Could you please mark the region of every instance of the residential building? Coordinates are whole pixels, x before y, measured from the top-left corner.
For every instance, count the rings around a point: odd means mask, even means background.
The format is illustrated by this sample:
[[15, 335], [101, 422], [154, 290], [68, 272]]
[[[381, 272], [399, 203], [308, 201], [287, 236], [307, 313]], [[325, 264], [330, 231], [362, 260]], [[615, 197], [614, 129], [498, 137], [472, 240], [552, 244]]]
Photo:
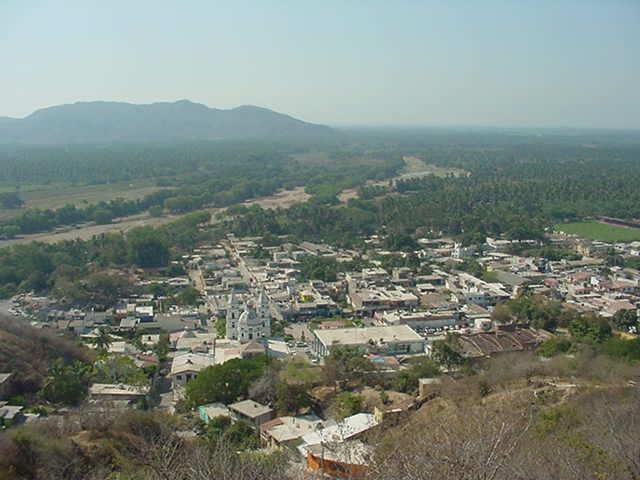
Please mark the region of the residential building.
[[248, 422], [253, 425], [256, 429], [259, 429], [261, 425], [275, 417], [275, 410], [252, 400], [245, 400], [228, 405], [228, 407], [233, 417], [237, 420], [243, 420]]
[[199, 372], [205, 368], [214, 365], [215, 361], [213, 356], [208, 354], [194, 353], [184, 353], [173, 358], [170, 374], [173, 388], [184, 386], [189, 381], [196, 378]]
[[142, 400], [149, 394], [149, 386], [118, 384], [109, 384], [93, 383], [89, 390], [89, 399], [93, 401], [112, 402], [125, 402], [130, 403]]
[[267, 447], [278, 447], [291, 446], [297, 442], [302, 436], [317, 429], [322, 423], [321, 419], [315, 415], [308, 415], [295, 417], [289, 416], [279, 417], [262, 424], [260, 428], [260, 433], [262, 444]]

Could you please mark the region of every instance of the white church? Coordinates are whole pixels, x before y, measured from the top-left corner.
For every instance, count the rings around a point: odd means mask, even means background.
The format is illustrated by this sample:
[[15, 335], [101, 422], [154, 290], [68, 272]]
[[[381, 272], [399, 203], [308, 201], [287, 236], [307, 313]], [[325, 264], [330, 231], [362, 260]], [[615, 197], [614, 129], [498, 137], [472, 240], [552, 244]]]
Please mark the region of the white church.
[[245, 302], [240, 303], [232, 292], [229, 297], [226, 319], [226, 338], [232, 340], [236, 340], [243, 343], [265, 340], [271, 335], [271, 317], [269, 305], [269, 301], [264, 291], [261, 291], [256, 299], [251, 299]]

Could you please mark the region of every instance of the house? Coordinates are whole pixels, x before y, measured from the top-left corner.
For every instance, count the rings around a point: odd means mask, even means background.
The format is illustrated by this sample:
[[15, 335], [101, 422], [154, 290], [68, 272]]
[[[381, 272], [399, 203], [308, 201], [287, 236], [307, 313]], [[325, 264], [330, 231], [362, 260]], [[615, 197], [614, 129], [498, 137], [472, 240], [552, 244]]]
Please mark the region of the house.
[[309, 446], [332, 442], [338, 443], [358, 438], [378, 425], [379, 423], [373, 414], [365, 413], [359, 413], [345, 418], [339, 422], [327, 425], [323, 428], [305, 434], [302, 438], [302, 444], [297, 448], [306, 458], [306, 450]]
[[131, 385], [123, 384], [108, 384], [94, 383], [89, 390], [89, 399], [93, 401], [110, 402], [122, 402], [133, 403], [144, 399], [148, 394], [150, 390], [148, 386]]
[[196, 378], [199, 372], [205, 368], [214, 365], [214, 357], [208, 354], [190, 353], [184, 353], [173, 358], [170, 374], [173, 388], [184, 386], [189, 381]]
[[201, 420], [206, 424], [213, 419], [219, 417], [231, 417], [231, 413], [229, 409], [224, 405], [220, 403], [213, 403], [204, 405], [198, 407], [198, 413]]
[[279, 417], [262, 424], [260, 428], [260, 436], [263, 445], [267, 447], [278, 447], [291, 446], [300, 440], [302, 436], [316, 429], [322, 425], [322, 420], [314, 414], [295, 417], [289, 416]]
[[371, 457], [372, 449], [361, 441], [360, 438], [377, 426], [379, 422], [374, 415], [366, 413], [359, 413], [320, 429], [315, 429], [302, 437], [302, 443], [298, 446], [298, 450], [306, 460], [308, 469], [315, 471], [319, 471], [330, 476], [341, 478], [357, 478], [366, 476], [368, 461]]
[[396, 325], [392, 326], [377, 326], [361, 328], [348, 328], [317, 330], [313, 331], [314, 337], [311, 344], [312, 349], [315, 354], [323, 357], [329, 355], [331, 349], [337, 347], [357, 347], [365, 349], [372, 353], [387, 355], [418, 354], [425, 352], [425, 340], [407, 325]]
[[314, 445], [307, 447], [306, 452], [306, 461], [308, 469], [315, 472], [320, 472], [322, 477], [327, 476], [331, 478], [341, 478], [354, 479], [367, 477], [370, 471], [368, 465], [372, 458], [374, 452], [374, 448], [359, 441], [349, 441], [351, 442], [337, 443], [333, 442]]
[[237, 420], [243, 420], [248, 422], [258, 429], [264, 423], [275, 418], [275, 411], [269, 407], [261, 404], [252, 400], [245, 400], [229, 405], [228, 407], [233, 417]]

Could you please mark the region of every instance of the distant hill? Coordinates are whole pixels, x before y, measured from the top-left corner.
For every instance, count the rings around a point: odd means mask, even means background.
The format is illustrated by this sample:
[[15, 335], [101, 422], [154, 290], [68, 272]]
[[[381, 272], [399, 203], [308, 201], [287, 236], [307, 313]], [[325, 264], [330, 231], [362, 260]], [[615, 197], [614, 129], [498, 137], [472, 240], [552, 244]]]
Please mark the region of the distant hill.
[[249, 105], [226, 110], [216, 109], [186, 100], [171, 103], [165, 102], [140, 105], [118, 102], [80, 102], [41, 109], [22, 119], [0, 117], [0, 143], [34, 143], [39, 144], [126, 141], [142, 140], [146, 141], [273, 138], [278, 139], [304, 139], [329, 138], [337, 134], [334, 130], [326, 126], [308, 123], [268, 109]]

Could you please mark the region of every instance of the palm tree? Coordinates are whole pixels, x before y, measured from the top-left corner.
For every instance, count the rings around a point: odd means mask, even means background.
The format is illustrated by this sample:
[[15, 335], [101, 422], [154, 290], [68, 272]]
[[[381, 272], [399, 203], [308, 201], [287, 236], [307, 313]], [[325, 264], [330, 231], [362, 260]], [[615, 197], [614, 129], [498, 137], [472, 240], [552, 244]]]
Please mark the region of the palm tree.
[[96, 336], [93, 341], [97, 349], [104, 351], [108, 350], [113, 340], [113, 338], [110, 333], [111, 331], [109, 327], [100, 327]]

